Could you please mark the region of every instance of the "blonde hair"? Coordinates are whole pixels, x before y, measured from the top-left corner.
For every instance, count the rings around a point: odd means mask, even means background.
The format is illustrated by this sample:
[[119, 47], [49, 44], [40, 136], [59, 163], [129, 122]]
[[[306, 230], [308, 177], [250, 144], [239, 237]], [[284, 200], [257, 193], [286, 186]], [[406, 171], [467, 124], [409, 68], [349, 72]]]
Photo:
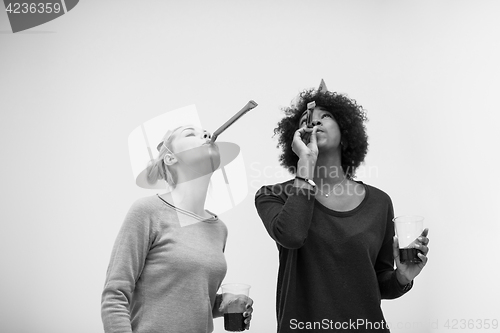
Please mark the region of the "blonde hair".
[[162, 143], [159, 152], [158, 156], [150, 161], [147, 167], [147, 182], [150, 184], [155, 184], [159, 180], [165, 180], [170, 187], [175, 187], [177, 178], [177, 176], [164, 162], [164, 158], [167, 153], [172, 153], [172, 142], [174, 138], [173, 133], [178, 129], [174, 129], [170, 134], [167, 132], [166, 137]]

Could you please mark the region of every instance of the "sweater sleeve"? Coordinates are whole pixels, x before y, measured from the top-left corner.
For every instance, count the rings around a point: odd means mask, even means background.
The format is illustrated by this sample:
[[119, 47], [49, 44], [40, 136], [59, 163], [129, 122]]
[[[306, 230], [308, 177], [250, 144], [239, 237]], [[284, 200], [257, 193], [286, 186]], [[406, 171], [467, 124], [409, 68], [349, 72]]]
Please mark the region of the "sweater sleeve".
[[394, 299], [401, 296], [411, 289], [413, 285], [413, 280], [408, 288], [404, 289], [405, 286], [401, 286], [396, 276], [396, 272], [394, 268], [393, 241], [393, 238], [395, 234], [393, 224], [394, 212], [391, 200], [388, 197], [388, 206], [386, 226], [385, 234], [382, 246], [379, 252], [375, 265], [381, 296], [382, 299]]
[[130, 317], [130, 299], [135, 288], [135, 284], [141, 274], [150, 245], [152, 237], [152, 232], [153, 222], [146, 206], [137, 200], [132, 206], [125, 218], [114, 244], [106, 276], [105, 284], [101, 300], [101, 315], [105, 333], [132, 333]]
[[294, 187], [292, 182], [270, 186], [264, 186], [256, 193], [255, 200], [256, 209], [270, 236], [280, 245], [288, 249], [298, 249], [305, 243], [311, 223], [314, 205], [314, 193], [310, 190]]

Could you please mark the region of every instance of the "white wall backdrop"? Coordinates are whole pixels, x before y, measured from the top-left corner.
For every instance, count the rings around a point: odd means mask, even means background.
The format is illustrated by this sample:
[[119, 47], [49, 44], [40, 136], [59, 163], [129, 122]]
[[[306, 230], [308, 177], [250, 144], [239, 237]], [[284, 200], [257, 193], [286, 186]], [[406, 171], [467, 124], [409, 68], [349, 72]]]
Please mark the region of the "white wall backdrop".
[[[125, 214], [135, 199], [155, 193], [134, 186], [127, 145], [128, 134], [139, 124], [164, 112], [194, 103], [206, 128], [213, 131], [252, 98], [260, 105], [223, 134], [225, 140], [239, 144], [247, 171], [249, 191], [246, 201], [221, 216], [230, 231], [226, 252], [228, 267], [226, 281], [252, 284], [251, 295], [255, 302], [251, 332], [275, 332], [275, 289], [278, 263], [276, 246], [267, 234], [255, 210], [252, 196], [260, 186], [290, 178], [279, 166], [273, 129], [282, 115], [280, 108], [289, 104], [300, 90], [318, 85], [322, 77], [330, 90], [346, 93], [367, 109], [370, 151], [358, 178], [391, 194], [397, 215], [416, 214], [425, 216], [431, 242], [428, 263], [411, 292], [400, 299], [382, 302], [386, 317], [396, 333], [448, 332], [455, 319], [460, 332], [476, 332], [480, 320], [500, 320], [498, 239], [500, 229], [498, 156], [500, 113], [500, 26], [498, 1], [371, 1], [107, 1], [85, 0], [63, 17], [22, 33], [12, 34], [5, 11], [0, 11], [0, 142], [2, 163], [0, 177], [0, 331], [11, 333], [73, 333], [102, 332], [100, 298], [111, 248]], [[460, 329], [460, 320], [473, 320], [472, 328]], [[217, 318], [215, 332], [223, 332], [223, 321]]]

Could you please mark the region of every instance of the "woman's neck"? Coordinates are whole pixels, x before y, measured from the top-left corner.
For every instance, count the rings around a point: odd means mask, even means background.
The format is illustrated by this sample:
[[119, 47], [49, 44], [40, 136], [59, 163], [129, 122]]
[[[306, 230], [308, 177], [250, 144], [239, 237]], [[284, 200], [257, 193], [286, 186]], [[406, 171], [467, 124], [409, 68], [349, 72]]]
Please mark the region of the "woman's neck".
[[172, 200], [174, 205], [179, 208], [196, 214], [202, 216], [206, 215], [204, 206], [205, 204], [208, 188], [210, 181], [211, 174], [184, 182], [180, 181], [171, 193]]
[[320, 185], [324, 184], [333, 185], [337, 184], [344, 180], [346, 176], [343, 169], [342, 169], [340, 152], [335, 152], [328, 154], [322, 154], [320, 153], [316, 162], [314, 174], [314, 179], [315, 183]]

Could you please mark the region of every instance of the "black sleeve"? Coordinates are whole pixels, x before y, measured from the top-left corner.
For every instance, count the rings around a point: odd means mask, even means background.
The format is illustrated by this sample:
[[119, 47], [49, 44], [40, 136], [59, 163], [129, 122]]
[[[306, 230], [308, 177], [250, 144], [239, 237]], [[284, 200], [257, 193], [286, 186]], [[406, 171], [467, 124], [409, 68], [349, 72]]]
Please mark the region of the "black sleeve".
[[277, 243], [285, 248], [292, 249], [300, 248], [305, 242], [307, 238], [309, 229], [311, 223], [314, 205], [314, 192], [307, 189], [294, 187], [292, 182], [271, 186], [264, 186], [256, 193], [255, 200], [256, 209], [266, 228], [269, 234]]
[[393, 238], [395, 234], [393, 224], [394, 212], [391, 200], [388, 197], [388, 202], [386, 226], [386, 230], [383, 243], [378, 255], [375, 265], [380, 291], [382, 299], [394, 299], [401, 296], [411, 289], [413, 285], [413, 281], [407, 286], [402, 286], [397, 279], [394, 267], [393, 242]]

